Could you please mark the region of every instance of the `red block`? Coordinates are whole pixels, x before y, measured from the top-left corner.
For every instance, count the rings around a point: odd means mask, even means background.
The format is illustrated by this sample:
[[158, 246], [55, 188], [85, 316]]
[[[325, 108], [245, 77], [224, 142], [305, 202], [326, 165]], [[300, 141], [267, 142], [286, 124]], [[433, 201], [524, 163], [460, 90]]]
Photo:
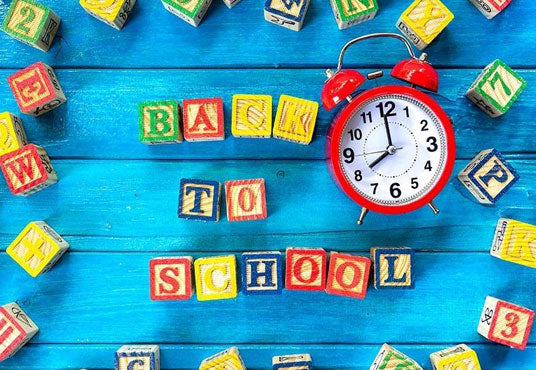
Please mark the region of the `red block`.
[[286, 289], [291, 290], [318, 291], [324, 291], [326, 284], [327, 256], [325, 250], [321, 249], [293, 248], [288, 248], [286, 252]]
[[227, 209], [227, 215], [228, 221], [243, 221], [264, 219], [267, 217], [265, 184], [264, 179], [237, 180], [225, 182], [226, 199]]
[[150, 296], [152, 300], [186, 300], [191, 298], [193, 294], [192, 273], [192, 267], [193, 257], [163, 257], [150, 260]]
[[224, 140], [224, 126], [223, 103], [222, 98], [207, 98], [205, 99], [188, 99], [183, 101], [183, 118], [184, 138], [188, 141], [203, 141]]
[[328, 274], [326, 292], [330, 294], [338, 295], [356, 298], [365, 298], [367, 290], [371, 263], [369, 258], [361, 256], [357, 256], [335, 252], [330, 253], [329, 271]]

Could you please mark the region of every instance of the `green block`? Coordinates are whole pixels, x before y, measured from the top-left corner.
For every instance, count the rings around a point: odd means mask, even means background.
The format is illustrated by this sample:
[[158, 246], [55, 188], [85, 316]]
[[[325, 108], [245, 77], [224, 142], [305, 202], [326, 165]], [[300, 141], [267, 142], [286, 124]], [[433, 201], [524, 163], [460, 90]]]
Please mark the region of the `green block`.
[[178, 102], [174, 100], [164, 100], [160, 101], [153, 101], [141, 102], [138, 107], [139, 123], [139, 138], [141, 142], [149, 144], [170, 143], [182, 142], [183, 138], [180, 126], [180, 117], [181, 111]]
[[379, 8], [377, 0], [333, 0], [336, 4], [340, 17], [343, 22], [353, 21], [354, 19], [363, 17], [371, 13], [377, 12]]
[[[50, 13], [50, 8], [43, 5], [32, 0], [13, 0], [5, 17], [2, 26], [2, 30], [11, 36], [24, 42], [31, 44], [36, 44], [38, 41]], [[11, 21], [12, 17], [18, 17], [21, 19], [16, 21]]]
[[[202, 3], [203, 5], [203, 0], [162, 0], [162, 2], [172, 8], [190, 18], [195, 18], [201, 10]], [[197, 1], [197, 4], [189, 9], [186, 8], [187, 5], [193, 1]]]

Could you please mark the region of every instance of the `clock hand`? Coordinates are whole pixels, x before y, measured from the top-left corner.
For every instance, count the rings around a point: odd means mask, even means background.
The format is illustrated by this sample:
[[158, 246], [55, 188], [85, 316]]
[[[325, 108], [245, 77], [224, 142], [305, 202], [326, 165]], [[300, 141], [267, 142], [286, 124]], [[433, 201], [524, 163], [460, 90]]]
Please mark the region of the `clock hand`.
[[[368, 155], [382, 153], [390, 151], [386, 149], [387, 150], [382, 150], [376, 151], [365, 153], [358, 154], [355, 156], [364, 156]], [[403, 149], [403, 147], [397, 147], [392, 150], [398, 150]]]
[[386, 115], [384, 118], [384, 123], [387, 135], [388, 143], [389, 146], [392, 146], [392, 140], [389, 125], [388, 118]]
[[368, 166], [371, 168], [371, 169], [379, 163], [388, 156], [389, 156], [389, 152], [387, 150], [385, 151], [384, 151], [382, 155], [381, 155]]

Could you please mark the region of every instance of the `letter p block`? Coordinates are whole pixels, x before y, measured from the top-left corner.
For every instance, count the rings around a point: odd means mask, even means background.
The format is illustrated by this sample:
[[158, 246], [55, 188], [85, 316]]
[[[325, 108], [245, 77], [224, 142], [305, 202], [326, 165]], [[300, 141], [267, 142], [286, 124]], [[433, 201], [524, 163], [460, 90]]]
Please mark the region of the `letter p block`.
[[291, 248], [287, 248], [286, 255], [286, 290], [324, 291], [326, 284], [326, 266], [327, 256], [324, 249]]
[[150, 260], [150, 295], [152, 300], [185, 300], [190, 299], [194, 291], [192, 281], [192, 271], [193, 257], [185, 256], [187, 257], [163, 257]]
[[335, 252], [331, 252], [330, 257], [329, 270], [326, 291], [329, 294], [345, 296], [355, 298], [365, 298], [367, 290], [371, 262], [369, 258], [361, 256], [357, 256]]
[[236, 259], [234, 255], [224, 256], [208, 257], [195, 260], [194, 264], [197, 293], [197, 297], [199, 301], [224, 299], [235, 298], [238, 292], [237, 288]]

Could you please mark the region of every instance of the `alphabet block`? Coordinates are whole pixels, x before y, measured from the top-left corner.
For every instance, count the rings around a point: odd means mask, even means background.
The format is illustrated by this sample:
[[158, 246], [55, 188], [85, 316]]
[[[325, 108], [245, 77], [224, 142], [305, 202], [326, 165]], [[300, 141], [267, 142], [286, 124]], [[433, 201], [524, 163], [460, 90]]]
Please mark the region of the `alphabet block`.
[[491, 19], [493, 18], [503, 10], [510, 4], [511, 0], [470, 0], [473, 4], [486, 18]]
[[465, 96], [491, 117], [497, 117], [506, 113], [517, 99], [525, 88], [527, 83], [521, 76], [509, 67], [502, 61], [498, 59], [486, 66], [470, 87]]
[[232, 115], [232, 134], [236, 137], [244, 137], [267, 138], [271, 137], [272, 127], [272, 97], [269, 95], [259, 95], [237, 94], [233, 96]]
[[447, 26], [455, 17], [452, 13], [440, 0], [415, 0], [402, 14], [397, 23], [397, 28], [402, 31], [419, 50], [426, 48]]
[[60, 17], [49, 8], [33, 0], [13, 0], [5, 17], [2, 26], [2, 30], [14, 38], [26, 44], [46, 52], [51, 46], [61, 21]]
[[21, 308], [17, 303], [10, 303], [0, 307], [0, 362], [12, 356], [30, 340], [39, 330], [37, 326]]
[[21, 119], [19, 117], [8, 112], [0, 113], [0, 156], [16, 150], [27, 144], [27, 140], [24, 128], [23, 127]]
[[458, 178], [462, 183], [479, 202], [485, 204], [493, 204], [496, 202], [518, 181], [519, 177], [518, 173], [511, 167], [496, 149], [488, 149], [480, 152], [458, 175]]
[[174, 100], [165, 100], [163, 101], [151, 101], [139, 103], [138, 111], [139, 119], [139, 136], [140, 142], [147, 144], [165, 144], [181, 142], [184, 140], [180, 126], [180, 115], [181, 111], [178, 102]]
[[184, 138], [188, 141], [201, 141], [224, 140], [224, 126], [223, 103], [222, 98], [210, 98], [208, 99], [193, 99], [183, 100], [184, 128]]
[[197, 259], [194, 263], [197, 297], [199, 301], [224, 299], [235, 298], [238, 292], [237, 286], [236, 263], [236, 259], [234, 255], [210, 257]]
[[108, 0], [104, 1], [100, 0], [80, 0], [80, 4], [86, 12], [97, 19], [118, 30], [122, 29], [128, 18], [137, 0]]
[[240, 1], [241, 0], [223, 0], [223, 1], [228, 8], [232, 8], [237, 5]]
[[1, 168], [7, 183], [12, 193], [18, 196], [28, 196], [49, 186], [56, 183], [58, 179], [46, 151], [42, 148], [33, 144], [28, 144], [15, 151], [11, 152], [0, 157], [0, 168]]
[[115, 356], [115, 370], [160, 370], [160, 351], [158, 345], [124, 345], [117, 350]]
[[190, 299], [193, 294], [192, 271], [193, 258], [188, 256], [183, 257], [161, 257], [150, 260], [150, 294], [152, 300], [185, 300]]
[[29, 223], [10, 245], [5, 252], [12, 258], [29, 274], [33, 277], [35, 277], [50, 270], [67, 250], [70, 246], [65, 240], [46, 223], [42, 221], [38, 221]]
[[330, 0], [334, 15], [339, 29], [342, 30], [369, 20], [373, 19], [378, 11], [379, 7], [376, 0]]
[[287, 248], [286, 253], [286, 280], [285, 285], [287, 290], [322, 291], [326, 289], [326, 269], [327, 256], [324, 249], [292, 248]]
[[8, 77], [8, 82], [20, 109], [24, 113], [33, 116], [39, 116], [56, 108], [67, 101], [53, 68], [41, 62], [38, 62]]
[[477, 330], [479, 334], [490, 340], [504, 345], [523, 350], [526, 346], [531, 329], [534, 317], [534, 313], [532, 310], [489, 296], [486, 299]]
[[492, 246], [490, 252], [492, 256], [511, 262], [534, 268], [536, 268], [536, 226], [511, 219], [500, 218], [498, 222], [495, 232]]
[[247, 252], [242, 254], [242, 263], [241, 267], [242, 283], [242, 292], [247, 295], [270, 294], [281, 294], [283, 289], [282, 272], [282, 257], [280, 252]]
[[374, 266], [374, 287], [377, 289], [400, 288], [414, 288], [414, 280], [413, 267], [414, 253], [413, 249], [406, 247], [391, 248], [381, 247], [373, 247], [371, 250], [371, 256]]
[[201, 22], [206, 13], [207, 10], [212, 2], [212, 0], [162, 0], [165, 9], [195, 27], [197, 27]]
[[458, 369], [471, 370], [481, 370], [481, 369], [476, 352], [464, 344], [459, 344], [459, 345], [435, 352], [430, 355], [430, 360], [434, 370], [454, 370]]
[[266, 196], [264, 179], [260, 179], [225, 181], [227, 212], [228, 221], [243, 221], [264, 219], [267, 218], [266, 201]]
[[181, 179], [179, 197], [178, 217], [191, 220], [210, 221], [219, 221], [220, 214], [221, 184], [214, 181], [190, 179]]
[[301, 144], [308, 145], [311, 141], [313, 136], [318, 110], [318, 103], [316, 102], [285, 95], [281, 95], [279, 102], [273, 129], [273, 136], [280, 139], [295, 142]]
[[302, 27], [307, 10], [309, 6], [310, 0], [266, 0], [264, 10], [265, 20], [272, 23], [288, 28], [295, 31], [299, 31]]
[[200, 365], [199, 370], [246, 370], [246, 368], [237, 347], [231, 347], [208, 358], [203, 360]]
[[369, 370], [395, 370], [399, 369], [410, 370], [422, 370], [422, 369], [417, 362], [391, 346], [387, 344], [383, 344], [381, 348]]
[[298, 354], [294, 355], [273, 356], [272, 361], [273, 370], [312, 370], [313, 368], [312, 357], [308, 354]]
[[346, 254], [331, 251], [330, 256], [326, 292], [330, 294], [345, 296], [355, 298], [365, 298], [367, 289], [371, 262], [369, 258], [365, 257]]

